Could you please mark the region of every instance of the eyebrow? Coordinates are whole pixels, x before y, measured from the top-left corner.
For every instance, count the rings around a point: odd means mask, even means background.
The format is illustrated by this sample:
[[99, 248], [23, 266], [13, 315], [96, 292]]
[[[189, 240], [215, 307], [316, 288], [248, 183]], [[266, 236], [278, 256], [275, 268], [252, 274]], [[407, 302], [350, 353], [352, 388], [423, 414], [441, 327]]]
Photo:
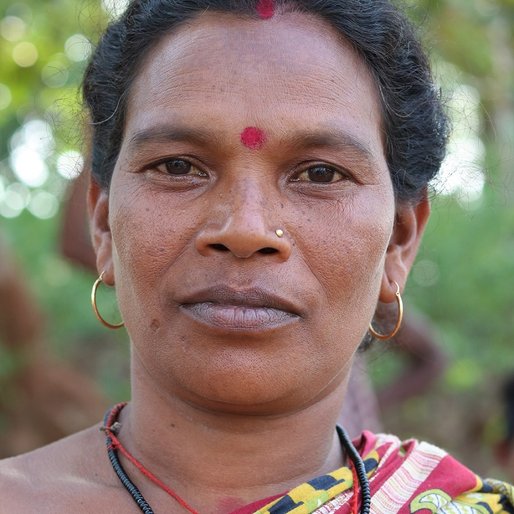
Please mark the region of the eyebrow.
[[[326, 148], [341, 151], [347, 151], [351, 150], [370, 163], [376, 162], [376, 157], [370, 148], [356, 137], [337, 127], [329, 127], [314, 131], [296, 131], [292, 134], [280, 138], [280, 144], [302, 149], [319, 148]], [[137, 132], [129, 139], [129, 146], [130, 150], [136, 150], [148, 143], [160, 143], [183, 142], [192, 143], [199, 146], [216, 145], [222, 145], [221, 139], [214, 134], [200, 129], [179, 125], [157, 125]]]
[[313, 131], [298, 132], [291, 137], [287, 138], [287, 142], [293, 146], [306, 149], [311, 148], [325, 148], [343, 151], [352, 150], [367, 161], [371, 163], [376, 162], [376, 157], [372, 150], [364, 143], [349, 133], [338, 128], [332, 127], [313, 132]]
[[205, 145], [214, 143], [216, 138], [208, 133], [198, 129], [176, 125], [159, 125], [136, 132], [129, 140], [129, 149], [136, 150], [148, 143], [158, 143], [185, 142], [194, 143], [198, 145]]

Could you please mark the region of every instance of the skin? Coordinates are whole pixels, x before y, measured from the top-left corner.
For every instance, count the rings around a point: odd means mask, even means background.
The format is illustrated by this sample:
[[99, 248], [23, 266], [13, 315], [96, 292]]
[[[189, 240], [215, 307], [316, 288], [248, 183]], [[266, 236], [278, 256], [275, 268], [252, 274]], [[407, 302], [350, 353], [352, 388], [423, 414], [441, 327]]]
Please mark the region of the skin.
[[[105, 271], [105, 282], [116, 285], [119, 304], [132, 344], [132, 403], [122, 412], [119, 438], [130, 451], [199, 512], [227, 512], [261, 498], [280, 493], [312, 477], [332, 470], [346, 463], [334, 430], [353, 356], [366, 331], [378, 301], [394, 302], [395, 280], [403, 288], [429, 212], [426, 199], [415, 205], [396, 205], [384, 154], [377, 89], [363, 61], [323, 21], [301, 14], [277, 15], [267, 21], [247, 20], [226, 15], [206, 14], [161, 40], [146, 59], [131, 91], [123, 141], [109, 193], [92, 184], [89, 197], [98, 271]], [[11, 499], [23, 492], [28, 508], [54, 492], [60, 505], [73, 505], [74, 512], [91, 512], [94, 502], [126, 512], [138, 511], [116, 480], [106, 458], [102, 435], [92, 429], [39, 452], [3, 465], [2, 493]], [[134, 480], [156, 512], [184, 512], [168, 496], [129, 468]], [[245, 127], [259, 127], [267, 141], [258, 151], [240, 143]], [[264, 306], [248, 305], [248, 299], [258, 297]], [[38, 492], [26, 494], [29, 479]], [[267, 291], [264, 301], [255, 291], [256, 287]], [[282, 239], [275, 235], [276, 228], [285, 230]]]

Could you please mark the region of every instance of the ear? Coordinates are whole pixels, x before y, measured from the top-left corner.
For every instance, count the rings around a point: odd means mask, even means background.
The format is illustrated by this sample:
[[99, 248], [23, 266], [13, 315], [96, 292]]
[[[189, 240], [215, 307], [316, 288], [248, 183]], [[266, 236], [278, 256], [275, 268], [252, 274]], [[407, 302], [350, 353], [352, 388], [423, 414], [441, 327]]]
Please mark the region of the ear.
[[379, 299], [382, 303], [390, 303], [395, 301], [396, 286], [393, 282], [397, 282], [403, 292], [409, 272], [414, 262], [423, 233], [430, 214], [430, 204], [425, 190], [420, 201], [415, 204], [406, 203], [398, 205], [396, 211], [395, 224], [386, 255], [385, 264]]
[[91, 234], [93, 246], [96, 254], [96, 264], [99, 275], [104, 272], [103, 281], [108, 285], [114, 285], [114, 274], [112, 256], [112, 240], [109, 222], [109, 193], [98, 185], [94, 179], [91, 179], [88, 191], [88, 211], [90, 220]]

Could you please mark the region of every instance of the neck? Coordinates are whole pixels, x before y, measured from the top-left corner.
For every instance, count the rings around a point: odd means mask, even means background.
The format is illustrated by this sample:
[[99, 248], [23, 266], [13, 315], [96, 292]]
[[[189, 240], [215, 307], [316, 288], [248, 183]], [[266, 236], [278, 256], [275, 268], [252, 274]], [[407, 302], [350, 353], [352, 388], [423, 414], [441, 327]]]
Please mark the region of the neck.
[[[260, 499], [284, 492], [298, 484], [343, 466], [344, 459], [335, 427], [345, 388], [345, 381], [321, 399], [306, 407], [280, 416], [239, 415], [201, 409], [174, 396], [164, 396], [144, 371], [138, 371], [136, 366], [133, 370], [133, 400], [122, 413], [120, 439], [127, 449], [158, 477], [201, 512], [226, 512]], [[173, 500], [166, 498], [167, 504]], [[232, 503], [229, 509], [227, 502]]]

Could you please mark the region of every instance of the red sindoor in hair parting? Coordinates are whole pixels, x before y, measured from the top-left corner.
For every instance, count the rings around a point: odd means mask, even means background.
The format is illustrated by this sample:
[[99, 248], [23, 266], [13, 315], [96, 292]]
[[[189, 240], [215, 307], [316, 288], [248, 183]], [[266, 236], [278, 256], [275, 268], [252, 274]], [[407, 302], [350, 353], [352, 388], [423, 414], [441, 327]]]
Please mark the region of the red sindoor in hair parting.
[[259, 0], [257, 7], [257, 12], [262, 19], [269, 19], [273, 17], [275, 10], [275, 4], [274, 0]]

